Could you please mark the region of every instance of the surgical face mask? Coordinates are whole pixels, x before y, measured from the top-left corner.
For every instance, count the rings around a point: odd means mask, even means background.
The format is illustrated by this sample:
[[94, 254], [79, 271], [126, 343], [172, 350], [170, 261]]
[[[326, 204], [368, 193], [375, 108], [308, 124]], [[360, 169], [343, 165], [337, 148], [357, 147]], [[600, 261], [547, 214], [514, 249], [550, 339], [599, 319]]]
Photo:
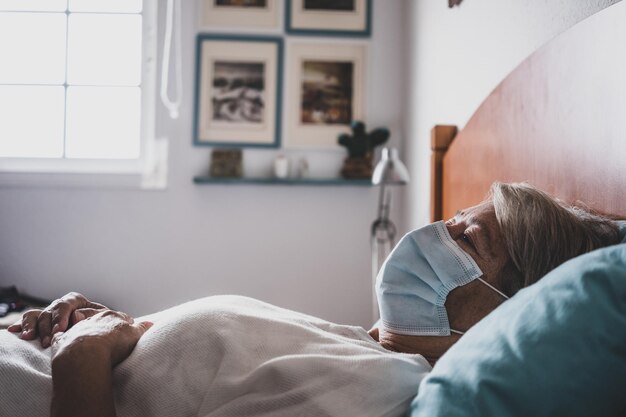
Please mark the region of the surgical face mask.
[[377, 277], [376, 290], [383, 329], [397, 334], [412, 335], [430, 335], [447, 336], [451, 333], [464, 334], [459, 331], [450, 329], [447, 313], [444, 305], [448, 293], [453, 289], [477, 279], [504, 298], [509, 299], [506, 295], [482, 279], [482, 272], [471, 256], [463, 250], [451, 237], [444, 223], [440, 221], [408, 233], [395, 247], [383, 265]]

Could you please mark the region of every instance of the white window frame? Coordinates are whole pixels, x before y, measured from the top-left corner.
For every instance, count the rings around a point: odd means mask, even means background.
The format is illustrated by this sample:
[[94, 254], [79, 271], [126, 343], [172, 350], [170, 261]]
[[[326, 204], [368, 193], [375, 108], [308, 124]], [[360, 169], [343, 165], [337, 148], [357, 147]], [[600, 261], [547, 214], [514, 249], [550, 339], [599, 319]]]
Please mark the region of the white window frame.
[[151, 0], [144, 0], [142, 11], [142, 44], [141, 119], [140, 157], [136, 159], [106, 159], [30, 158], [0, 157], [0, 186], [25, 185], [112, 186], [154, 188], [164, 188], [166, 179], [167, 141], [163, 139], [157, 139], [155, 135], [155, 126], [157, 75], [158, 2]]

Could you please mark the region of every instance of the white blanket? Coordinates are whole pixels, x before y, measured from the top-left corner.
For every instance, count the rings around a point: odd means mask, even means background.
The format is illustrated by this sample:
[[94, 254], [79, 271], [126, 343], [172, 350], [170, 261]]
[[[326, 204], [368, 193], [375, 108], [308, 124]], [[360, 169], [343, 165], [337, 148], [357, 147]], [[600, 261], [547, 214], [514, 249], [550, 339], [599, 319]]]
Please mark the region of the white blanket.
[[[119, 417], [248, 416], [402, 416], [415, 394], [421, 380], [431, 368], [421, 355], [398, 354], [387, 351], [369, 337], [363, 328], [338, 325], [251, 299], [237, 296], [218, 296], [193, 301], [150, 316], [155, 324], [141, 339], [130, 357], [114, 370], [115, 399]], [[47, 416], [51, 393], [50, 350], [42, 350], [36, 342], [25, 342], [5, 331], [0, 331], [0, 416]]]

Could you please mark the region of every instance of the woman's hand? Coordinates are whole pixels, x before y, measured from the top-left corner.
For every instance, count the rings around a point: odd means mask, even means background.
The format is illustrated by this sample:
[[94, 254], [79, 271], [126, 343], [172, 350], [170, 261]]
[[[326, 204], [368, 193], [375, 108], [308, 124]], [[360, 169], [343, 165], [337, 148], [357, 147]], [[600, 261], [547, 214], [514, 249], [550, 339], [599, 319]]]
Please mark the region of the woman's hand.
[[16, 333], [21, 331], [20, 338], [27, 340], [32, 340], [39, 338], [42, 347], [46, 348], [50, 346], [52, 338], [56, 333], [65, 331], [77, 323], [102, 311], [107, 309], [104, 305], [90, 301], [81, 294], [72, 291], [61, 298], [56, 300], [43, 310], [36, 309], [30, 310], [24, 313], [21, 320], [8, 328], [8, 331]]
[[153, 324], [149, 322], [134, 323], [131, 317], [123, 313], [110, 310], [104, 310], [78, 323], [66, 332], [57, 333], [52, 340], [52, 369], [53, 391], [51, 410], [51, 417], [112, 417], [116, 416], [112, 391], [112, 368], [129, 356], [140, 338]]
[[114, 367], [129, 356], [141, 336], [152, 326], [151, 322], [134, 323], [133, 318], [124, 313], [112, 310], [106, 309], [89, 317], [85, 318], [71, 328], [66, 332], [59, 332], [52, 338], [52, 358], [53, 364], [58, 357], [70, 357], [74, 359], [80, 359], [81, 355], [89, 356], [94, 352], [105, 355], [109, 361], [109, 366]]

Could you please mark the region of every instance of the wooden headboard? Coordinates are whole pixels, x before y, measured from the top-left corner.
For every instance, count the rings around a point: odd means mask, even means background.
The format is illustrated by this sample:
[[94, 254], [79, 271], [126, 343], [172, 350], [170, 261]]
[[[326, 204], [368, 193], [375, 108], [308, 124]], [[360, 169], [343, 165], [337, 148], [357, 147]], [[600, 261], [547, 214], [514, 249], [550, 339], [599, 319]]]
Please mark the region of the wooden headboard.
[[461, 132], [457, 134], [454, 126], [436, 126], [432, 133], [433, 152], [432, 205], [432, 220], [449, 218], [459, 209], [474, 205], [484, 199], [493, 181], [509, 182], [526, 181], [566, 201], [581, 202], [598, 211], [615, 217], [626, 218], [626, 1], [616, 4], [583, 21], [548, 43], [520, 64], [491, 94], [481, 105]]

